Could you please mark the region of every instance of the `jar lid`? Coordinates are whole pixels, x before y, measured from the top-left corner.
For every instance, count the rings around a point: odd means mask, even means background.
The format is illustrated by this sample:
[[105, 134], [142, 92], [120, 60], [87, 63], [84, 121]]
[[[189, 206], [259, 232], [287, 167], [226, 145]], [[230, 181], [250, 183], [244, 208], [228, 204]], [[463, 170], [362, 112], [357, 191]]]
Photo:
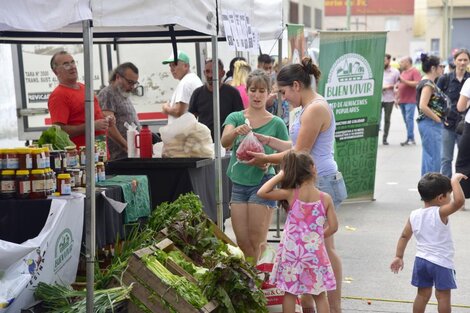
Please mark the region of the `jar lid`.
[[7, 154], [13, 154], [17, 153], [17, 150], [13, 148], [7, 148], [9, 149], [5, 149], [4, 153]]
[[60, 174], [56, 177], [59, 179], [69, 179], [71, 178], [70, 174], [66, 174], [68, 173], [64, 174]]
[[34, 154], [39, 154], [41, 153], [41, 149], [39, 148], [30, 148], [31, 153]]
[[104, 166], [104, 162], [98, 162], [97, 161], [96, 166]]
[[21, 154], [27, 154], [31, 153], [32, 148], [31, 150], [31, 148], [24, 147], [26, 148], [17, 148], [16, 151]]
[[86, 146], [81, 146], [80, 145], [79, 150], [85, 150], [86, 148]]
[[3, 175], [14, 175], [15, 173], [15, 171], [13, 170], [4, 170], [0, 173]]
[[45, 173], [44, 169], [34, 169], [30, 172], [34, 175], [35, 174], [45, 174]]
[[66, 145], [65, 150], [75, 150], [76, 148], [76, 146], [67, 146]]
[[29, 170], [17, 170], [16, 173], [16, 175], [29, 175], [30, 171], [29, 173]]
[[46, 168], [44, 169], [45, 173], [47, 173], [52, 172], [52, 169], [50, 168]]
[[66, 168], [66, 172], [78, 172], [82, 170], [79, 168]]

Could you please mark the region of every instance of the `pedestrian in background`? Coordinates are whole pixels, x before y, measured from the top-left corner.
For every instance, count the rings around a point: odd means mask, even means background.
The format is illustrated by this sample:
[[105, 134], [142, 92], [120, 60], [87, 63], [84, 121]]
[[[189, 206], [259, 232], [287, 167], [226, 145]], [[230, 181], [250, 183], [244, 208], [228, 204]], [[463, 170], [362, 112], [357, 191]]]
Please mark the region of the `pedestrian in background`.
[[391, 59], [391, 54], [386, 54], [384, 58], [384, 65], [383, 84], [382, 89], [381, 110], [380, 112], [384, 111], [384, 128], [383, 137], [382, 141], [383, 145], [388, 145], [388, 136], [390, 127], [390, 123], [391, 115], [395, 101], [395, 87], [398, 82], [400, 75], [399, 71], [390, 65]]
[[[279, 245], [270, 278], [270, 283], [275, 284], [280, 290], [284, 291], [283, 306], [283, 313], [295, 313], [296, 300], [299, 295], [312, 296], [318, 313], [330, 313], [327, 295], [327, 291], [336, 290], [336, 283], [334, 273], [325, 246], [324, 239], [335, 233], [338, 228], [338, 222], [331, 196], [322, 192], [315, 187], [316, 179], [316, 168], [309, 153], [290, 150], [283, 158], [280, 172], [262, 186], [258, 192], [258, 196], [266, 199], [279, 201], [287, 213], [282, 239]], [[279, 184], [279, 188], [275, 187]]]
[[[462, 173], [470, 177], [470, 111], [468, 110], [470, 105], [470, 79], [467, 80], [461, 90], [459, 100], [457, 104], [457, 108], [459, 112], [466, 112], [463, 133], [461, 139], [460, 138], [458, 149], [459, 147], [456, 163], [456, 172]], [[470, 198], [470, 180], [460, 181], [465, 194], [465, 198]]]
[[452, 177], [452, 164], [454, 153], [454, 148], [458, 143], [460, 139], [460, 134], [457, 133], [457, 126], [461, 119], [465, 118], [462, 114], [458, 112], [456, 106], [460, 96], [460, 92], [466, 80], [470, 77], [470, 73], [466, 71], [470, 61], [470, 52], [466, 49], [460, 49], [455, 52], [454, 57], [455, 71], [443, 75], [438, 79], [437, 86], [449, 97], [451, 106], [447, 110], [445, 119], [443, 124], [442, 137], [441, 167], [440, 172], [447, 177]]
[[417, 93], [416, 100], [419, 106], [417, 122], [422, 144], [422, 154], [421, 175], [431, 172], [440, 172], [441, 164], [441, 156], [442, 126], [447, 106], [447, 99], [445, 95], [434, 82], [442, 73], [443, 69], [440, 65], [440, 59], [436, 56], [421, 54], [422, 68], [425, 74], [417, 87]]
[[403, 269], [404, 264], [403, 259], [405, 250], [410, 238], [414, 235], [416, 242], [416, 255], [413, 270], [411, 284], [417, 288], [417, 294], [413, 306], [413, 313], [424, 313], [427, 304], [432, 294], [433, 286], [438, 303], [438, 313], [451, 313], [451, 290], [457, 288], [455, 279], [454, 258], [454, 247], [451, 232], [449, 217], [464, 205], [465, 199], [459, 182], [463, 179], [468, 179], [465, 175], [457, 173], [451, 179], [439, 173], [428, 173], [422, 177], [418, 185], [418, 191], [424, 203], [424, 207], [411, 212], [410, 216], [403, 230], [397, 245], [396, 255], [390, 266], [391, 270], [395, 273]]
[[406, 140], [399, 145], [403, 146], [411, 144], [415, 144], [414, 131], [414, 119], [416, 108], [416, 87], [421, 79], [421, 73], [413, 66], [411, 57], [403, 57], [400, 61], [400, 67], [401, 73], [399, 79], [398, 89], [397, 93], [399, 106], [406, 126], [407, 134]]

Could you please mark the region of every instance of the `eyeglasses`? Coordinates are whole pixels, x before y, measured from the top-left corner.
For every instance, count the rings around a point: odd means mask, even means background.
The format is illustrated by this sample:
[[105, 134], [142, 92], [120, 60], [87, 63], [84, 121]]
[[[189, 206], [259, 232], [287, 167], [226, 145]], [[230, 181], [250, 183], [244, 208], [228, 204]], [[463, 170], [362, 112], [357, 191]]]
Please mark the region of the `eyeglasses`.
[[140, 83], [137, 81], [131, 80], [126, 78], [125, 76], [118, 73], [120, 77], [122, 77], [130, 86], [137, 87]]
[[58, 66], [62, 66], [65, 70], [69, 70], [72, 69], [72, 68], [77, 66], [77, 62], [74, 60], [70, 62], [66, 62]]

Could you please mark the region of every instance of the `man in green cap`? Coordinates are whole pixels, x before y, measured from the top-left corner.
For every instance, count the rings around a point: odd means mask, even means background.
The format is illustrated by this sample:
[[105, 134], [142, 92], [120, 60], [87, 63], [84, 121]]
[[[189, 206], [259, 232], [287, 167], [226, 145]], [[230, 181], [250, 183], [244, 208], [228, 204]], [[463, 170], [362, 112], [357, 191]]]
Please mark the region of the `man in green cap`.
[[162, 62], [164, 64], [169, 64], [171, 73], [175, 79], [179, 80], [179, 82], [175, 89], [170, 101], [162, 105], [162, 112], [168, 115], [168, 124], [172, 123], [174, 119], [179, 117], [188, 111], [189, 104], [193, 91], [197, 88], [203, 85], [201, 79], [195, 74], [190, 72], [190, 61], [188, 55], [182, 51], [178, 51], [176, 61], [173, 54], [167, 59]]

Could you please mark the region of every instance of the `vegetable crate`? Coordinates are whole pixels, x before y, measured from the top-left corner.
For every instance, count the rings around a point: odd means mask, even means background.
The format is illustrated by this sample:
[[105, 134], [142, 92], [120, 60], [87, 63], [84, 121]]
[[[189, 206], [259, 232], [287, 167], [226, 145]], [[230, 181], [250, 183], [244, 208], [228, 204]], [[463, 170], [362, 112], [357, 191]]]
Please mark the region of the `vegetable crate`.
[[[164, 313], [171, 313], [170, 309], [165, 304], [165, 302], [171, 305], [177, 312], [186, 313], [204, 313], [215, 312], [217, 308], [216, 302], [211, 301], [200, 309], [196, 308], [179, 295], [175, 289], [166, 284], [149, 269], [148, 269], [143, 260], [144, 257], [153, 254], [158, 247], [147, 247], [134, 252], [130, 258], [127, 270], [123, 273], [122, 282], [127, 285], [134, 283], [131, 295], [153, 312]], [[175, 263], [171, 262], [167, 262], [167, 269], [174, 274], [185, 277], [189, 280], [194, 282], [196, 280]], [[172, 249], [169, 239], [161, 245], [165, 249]], [[129, 312], [134, 311], [133, 306], [129, 308]]]

